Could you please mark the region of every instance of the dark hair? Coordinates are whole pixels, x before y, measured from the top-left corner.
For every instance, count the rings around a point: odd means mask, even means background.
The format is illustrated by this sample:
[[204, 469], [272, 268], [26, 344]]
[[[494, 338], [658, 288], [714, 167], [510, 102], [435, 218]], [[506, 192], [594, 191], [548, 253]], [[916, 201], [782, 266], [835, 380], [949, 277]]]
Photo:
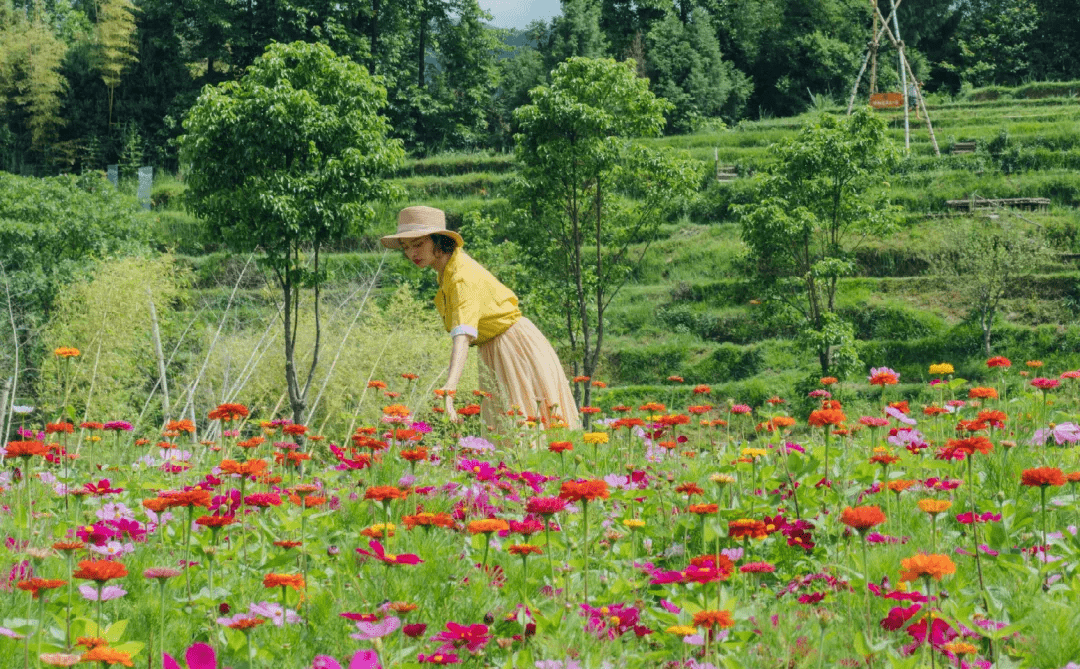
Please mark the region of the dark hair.
[[434, 248], [437, 251], [447, 255], [451, 254], [456, 248], [456, 243], [454, 239], [447, 235], [435, 233], [435, 234], [430, 235], [432, 239]]

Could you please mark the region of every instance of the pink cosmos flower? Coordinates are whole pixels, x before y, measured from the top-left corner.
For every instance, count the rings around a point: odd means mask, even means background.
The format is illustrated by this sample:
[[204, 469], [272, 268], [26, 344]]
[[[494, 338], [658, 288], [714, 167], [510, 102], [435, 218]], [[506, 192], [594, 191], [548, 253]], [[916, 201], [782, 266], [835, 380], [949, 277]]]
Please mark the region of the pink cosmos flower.
[[389, 616], [379, 621], [360, 621], [356, 622], [358, 633], [350, 635], [352, 638], [361, 641], [366, 641], [383, 637], [392, 633], [401, 627], [401, 622], [400, 618], [393, 616]]
[[[110, 601], [125, 596], [128, 592], [121, 587], [114, 585], [107, 585], [102, 590], [100, 594], [100, 601]], [[79, 585], [79, 592], [87, 601], [99, 601], [99, 596], [97, 587], [89, 584]]]
[[1067, 443], [1075, 443], [1080, 441], [1080, 426], [1072, 422], [1063, 422], [1055, 425], [1049, 428], [1041, 428], [1036, 430], [1029, 442], [1032, 445], [1041, 445], [1045, 443], [1050, 436], [1053, 436], [1057, 445], [1061, 445]]
[[464, 647], [471, 653], [475, 653], [481, 650], [490, 640], [488, 626], [483, 624], [463, 625], [449, 620], [446, 624], [447, 629], [432, 637], [433, 641], [443, 642], [443, 646], [438, 651], [442, 653], [448, 653], [454, 650]]

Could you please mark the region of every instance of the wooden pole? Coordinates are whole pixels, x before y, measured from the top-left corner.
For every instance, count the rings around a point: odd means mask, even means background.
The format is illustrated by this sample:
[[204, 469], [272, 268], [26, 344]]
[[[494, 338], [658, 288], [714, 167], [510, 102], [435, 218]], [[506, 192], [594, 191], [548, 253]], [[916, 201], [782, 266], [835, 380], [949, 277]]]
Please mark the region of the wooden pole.
[[151, 288], [147, 286], [148, 301], [151, 320], [151, 330], [154, 347], [158, 365], [159, 378], [159, 382], [162, 389], [163, 405], [163, 417], [166, 422], [171, 420], [171, 414], [170, 401], [167, 380], [165, 359], [163, 353], [161, 341], [159, 325], [154, 301]]
[[910, 153], [910, 119], [906, 62], [903, 43], [900, 38], [895, 0], [890, 0], [893, 25], [897, 42], [898, 55], [901, 72], [901, 77], [903, 90], [904, 110], [905, 142], [905, 151]]

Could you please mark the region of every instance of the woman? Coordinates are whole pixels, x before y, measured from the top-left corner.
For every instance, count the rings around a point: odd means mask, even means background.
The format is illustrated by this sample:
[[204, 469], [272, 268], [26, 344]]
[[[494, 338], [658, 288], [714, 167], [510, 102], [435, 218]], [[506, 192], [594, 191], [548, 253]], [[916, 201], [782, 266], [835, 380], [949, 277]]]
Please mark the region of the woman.
[[436, 306], [452, 339], [451, 357], [446, 381], [444, 385], [446, 414], [452, 420], [457, 420], [450, 391], [456, 391], [470, 346], [476, 346], [480, 355], [482, 383], [491, 384], [492, 402], [483, 402], [484, 419], [490, 426], [495, 423], [494, 409], [503, 414], [515, 407], [527, 415], [536, 415], [549, 424], [560, 421], [572, 429], [580, 427], [579, 417], [567, 379], [554, 349], [532, 322], [521, 315], [515, 294], [463, 251], [463, 239], [458, 233], [447, 230], [443, 210], [414, 205], [399, 212], [397, 233], [380, 238], [384, 247], [402, 250], [408, 259], [418, 266], [434, 269], [438, 275], [439, 289], [435, 298]]

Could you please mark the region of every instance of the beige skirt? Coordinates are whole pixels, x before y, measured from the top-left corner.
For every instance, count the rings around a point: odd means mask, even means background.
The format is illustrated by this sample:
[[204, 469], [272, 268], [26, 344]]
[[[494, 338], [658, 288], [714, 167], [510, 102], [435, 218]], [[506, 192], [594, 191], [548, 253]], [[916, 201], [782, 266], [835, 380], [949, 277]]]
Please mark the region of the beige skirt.
[[537, 327], [527, 318], [522, 317], [506, 331], [477, 347], [481, 362], [481, 383], [492, 395], [492, 399], [482, 403], [482, 416], [488, 425], [498, 425], [497, 414], [504, 418], [511, 409], [518, 409], [526, 416], [539, 416], [549, 425], [552, 418], [560, 420], [572, 429], [580, 429], [580, 421], [569, 383], [554, 349]]

